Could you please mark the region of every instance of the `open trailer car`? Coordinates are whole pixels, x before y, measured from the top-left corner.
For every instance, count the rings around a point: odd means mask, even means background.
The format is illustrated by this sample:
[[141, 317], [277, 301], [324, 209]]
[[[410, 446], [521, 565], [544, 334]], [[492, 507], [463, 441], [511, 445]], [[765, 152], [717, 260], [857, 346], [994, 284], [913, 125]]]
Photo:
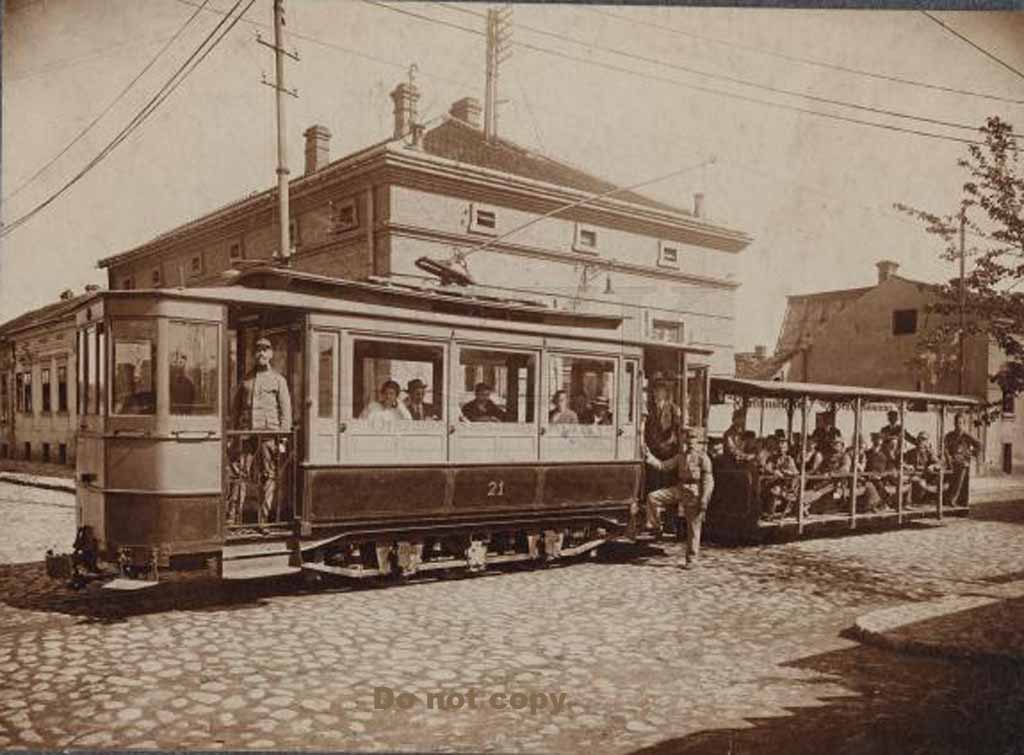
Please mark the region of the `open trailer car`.
[[[764, 455], [775, 442], [771, 436], [784, 437], [792, 450], [793, 464], [787, 474], [752, 459], [739, 463], [721, 454], [714, 459], [715, 487], [704, 530], [709, 537], [720, 542], [754, 543], [769, 540], [873, 528], [899, 527], [910, 520], [968, 514], [970, 467], [945, 454], [944, 439], [957, 412], [968, 418], [967, 427], [973, 432], [975, 414], [984, 407], [981, 401], [970, 397], [836, 385], [753, 380], [715, 377], [711, 379], [711, 402], [736, 410], [759, 439], [753, 450]], [[812, 471], [810, 458], [817, 440], [837, 436], [844, 439], [846, 449], [863, 449], [860, 463], [854, 465], [851, 453], [841, 471]], [[897, 412], [899, 432], [890, 432], [896, 442], [893, 457], [904, 461], [881, 471], [866, 464], [871, 434], [882, 429], [889, 413]], [[927, 434], [926, 448], [934, 450], [933, 463], [915, 463], [912, 442], [920, 431]], [[813, 424], [809, 414], [817, 410]]]
[[[577, 313], [527, 301], [492, 298], [453, 287], [346, 281], [262, 266], [211, 288], [105, 291], [86, 299], [76, 314], [80, 419], [77, 470], [78, 561], [121, 565], [122, 571], [197, 570], [244, 578], [307, 571], [354, 577], [409, 574], [430, 569], [478, 569], [492, 563], [551, 559], [588, 552], [625, 531], [644, 488], [640, 425], [646, 369], [668, 377], [697, 425], [705, 420], [709, 350], [639, 340], [624, 333], [621, 316]], [[291, 393], [292, 427], [257, 430], [239, 426], [232, 399], [252, 364], [257, 340], [266, 337], [273, 343], [273, 368], [285, 377]], [[420, 418], [369, 409], [389, 380], [405, 391], [416, 380], [425, 386], [426, 413]], [[496, 421], [468, 421], [464, 410], [481, 382], [491, 388]], [[575, 421], [555, 420], [553, 398], [566, 391]], [[254, 519], [268, 485], [274, 502], [267, 522]], [[267, 454], [268, 464], [253, 463], [253, 452]]]

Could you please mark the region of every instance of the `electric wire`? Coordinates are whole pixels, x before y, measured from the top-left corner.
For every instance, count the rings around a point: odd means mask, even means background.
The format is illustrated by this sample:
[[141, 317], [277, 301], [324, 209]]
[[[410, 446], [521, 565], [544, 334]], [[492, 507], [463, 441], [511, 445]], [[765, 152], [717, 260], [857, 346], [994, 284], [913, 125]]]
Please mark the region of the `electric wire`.
[[1024, 73], [1001, 59], [983, 47], [974, 42], [966, 36], [957, 31], [947, 24], [932, 14], [927, 11], [922, 10], [921, 13], [951, 34], [964, 42], [982, 54], [1013, 73], [1019, 77], [1024, 79]]

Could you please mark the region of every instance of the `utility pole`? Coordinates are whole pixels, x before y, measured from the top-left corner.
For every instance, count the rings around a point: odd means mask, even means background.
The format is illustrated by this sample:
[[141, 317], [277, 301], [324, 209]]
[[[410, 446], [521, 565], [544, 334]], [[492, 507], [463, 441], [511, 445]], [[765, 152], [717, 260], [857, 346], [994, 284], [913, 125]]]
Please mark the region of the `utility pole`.
[[965, 273], [966, 266], [965, 237], [966, 215], [966, 209], [962, 207], [960, 215], [959, 236], [959, 259], [960, 267], [959, 290], [959, 370], [958, 393], [963, 396], [965, 389], [966, 353], [965, 335], [966, 331], [966, 296]]
[[484, 125], [485, 139], [492, 142], [497, 138], [498, 107], [503, 101], [498, 99], [498, 83], [500, 64], [511, 58], [511, 24], [512, 6], [506, 6], [501, 9], [488, 9], [486, 21], [486, 67]]
[[297, 62], [299, 57], [296, 51], [289, 52], [284, 47], [284, 35], [285, 17], [284, 0], [273, 0], [274, 20], [274, 43], [270, 44], [257, 35], [257, 42], [275, 51], [275, 82], [267, 82], [265, 74], [262, 83], [276, 90], [277, 157], [278, 161], [276, 171], [278, 182], [279, 220], [279, 239], [278, 262], [287, 262], [291, 252], [289, 199], [289, 170], [287, 160], [287, 133], [286, 128], [285, 95], [298, 98], [297, 89], [288, 89], [285, 84], [284, 59], [288, 57]]

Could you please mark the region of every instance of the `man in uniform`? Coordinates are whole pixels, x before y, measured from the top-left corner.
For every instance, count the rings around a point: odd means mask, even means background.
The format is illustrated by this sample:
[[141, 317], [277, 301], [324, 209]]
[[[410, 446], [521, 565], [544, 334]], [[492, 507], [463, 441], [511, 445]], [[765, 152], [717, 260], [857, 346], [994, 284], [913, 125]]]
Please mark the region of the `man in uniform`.
[[672, 507], [678, 508], [679, 521], [686, 520], [686, 539], [685, 568], [689, 568], [699, 555], [702, 523], [709, 504], [714, 485], [711, 460], [702, 448], [702, 439], [695, 437], [690, 430], [682, 429], [680, 433], [681, 445], [678, 455], [664, 462], [648, 452], [647, 464], [662, 470], [677, 469], [678, 482], [674, 485], [653, 491], [647, 497], [647, 523], [658, 525], [660, 510]]
[[979, 442], [966, 432], [966, 417], [963, 413], [959, 412], [954, 415], [954, 430], [945, 435], [943, 446], [943, 451], [946, 462], [952, 469], [952, 482], [950, 488], [950, 494], [947, 499], [949, 504], [955, 506], [965, 505], [966, 487], [970, 463], [972, 459], [978, 452], [980, 448]]
[[[271, 366], [273, 351], [271, 340], [261, 336], [255, 343], [256, 354], [254, 366], [238, 388], [235, 398], [233, 415], [235, 428], [241, 430], [290, 432], [292, 427], [292, 410], [290, 394], [286, 379]], [[246, 490], [246, 482], [251, 479], [254, 464], [262, 481], [258, 521], [261, 530], [269, 521], [273, 512], [277, 492], [278, 456], [285, 448], [281, 437], [256, 435], [245, 438], [236, 471], [237, 483], [236, 494], [229, 511], [229, 523], [240, 523]]]

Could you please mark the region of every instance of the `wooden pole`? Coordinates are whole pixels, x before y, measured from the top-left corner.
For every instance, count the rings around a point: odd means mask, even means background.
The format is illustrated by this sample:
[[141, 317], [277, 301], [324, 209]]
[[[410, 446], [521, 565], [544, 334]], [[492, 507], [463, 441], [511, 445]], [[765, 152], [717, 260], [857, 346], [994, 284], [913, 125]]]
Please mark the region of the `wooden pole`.
[[858, 468], [860, 441], [862, 429], [862, 408], [861, 397], [856, 397], [854, 405], [854, 418], [853, 447], [851, 455], [852, 463], [852, 479], [850, 495], [850, 528], [855, 530], [857, 514], [856, 510], [858, 474]]
[[806, 479], [806, 466], [808, 403], [808, 398], [805, 394], [802, 398], [801, 409], [801, 428], [802, 434], [800, 450], [800, 477], [797, 518], [798, 522], [798, 533], [802, 535], [804, 527], [804, 505], [803, 507]]
[[898, 524], [902, 525], [903, 519], [903, 512], [904, 506], [903, 493], [904, 473], [902, 456], [905, 428], [905, 400], [901, 400], [899, 405], [900, 433], [898, 440], [898, 471], [897, 504]]
[[793, 399], [787, 399], [786, 403], [787, 417], [787, 441], [792, 444], [793, 426], [795, 408]]
[[759, 433], [759, 438], [764, 438], [764, 431], [765, 409], [766, 398], [762, 396], [760, 403]]

